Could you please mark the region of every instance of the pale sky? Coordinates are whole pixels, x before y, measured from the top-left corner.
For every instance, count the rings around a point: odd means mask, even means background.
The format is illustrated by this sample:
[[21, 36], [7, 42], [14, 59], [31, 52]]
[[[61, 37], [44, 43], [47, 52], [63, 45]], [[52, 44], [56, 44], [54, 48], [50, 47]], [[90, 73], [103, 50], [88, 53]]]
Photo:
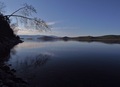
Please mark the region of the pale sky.
[[15, 10], [21, 6], [22, 4], [27, 3], [33, 5], [36, 9], [38, 13], [34, 16], [40, 17], [40, 18], [45, 20], [48, 24], [52, 25], [52, 30], [50, 33], [50, 31], [46, 33], [42, 32], [41, 33], [37, 32], [32, 32], [22, 31], [21, 34], [41, 34], [39, 35], [45, 34], [49, 35], [66, 36], [72, 36], [91, 35], [97, 35], [116, 34], [120, 34], [120, 0], [0, 0], [3, 1], [6, 5], [6, 13], [9, 13]]

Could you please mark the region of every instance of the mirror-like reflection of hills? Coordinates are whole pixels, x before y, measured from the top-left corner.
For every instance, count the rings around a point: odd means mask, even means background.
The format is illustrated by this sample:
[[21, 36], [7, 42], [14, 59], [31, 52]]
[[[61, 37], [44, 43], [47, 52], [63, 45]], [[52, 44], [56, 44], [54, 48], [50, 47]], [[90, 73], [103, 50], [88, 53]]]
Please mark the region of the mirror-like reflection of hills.
[[16, 47], [21, 49], [22, 48], [30, 48], [28, 49], [35, 48], [40, 48], [45, 46], [44, 43], [32, 42], [26, 42], [24, 43], [19, 45]]
[[[81, 84], [83, 87], [87, 87], [87, 83], [88, 84], [92, 87], [97, 87], [101, 86], [102, 87], [108, 85], [108, 83], [112, 83], [108, 86], [115, 84], [115, 82], [118, 86], [120, 80], [116, 80], [120, 77], [119, 73], [120, 71], [120, 59], [119, 61], [120, 56], [119, 51], [120, 53], [120, 45], [116, 44], [115, 45], [111, 45], [93, 42], [94, 43], [90, 43], [75, 41], [70, 40], [66, 42], [62, 40], [58, 41], [40, 41], [28, 40], [21, 44], [20, 44], [13, 49], [11, 51], [11, 57], [7, 63], [12, 65], [11, 67], [15, 69], [16, 71], [16, 75], [17, 75], [25, 79], [30, 85], [29, 87], [64, 87], [64, 86], [68, 87], [72, 86], [73, 87], [81, 87]], [[113, 76], [116, 75], [116, 77]], [[101, 83], [100, 85], [98, 84]]]
[[[36, 86], [34, 84], [36, 81], [35, 77], [36, 78], [38, 75], [38, 74], [36, 75], [37, 72], [40, 72], [38, 71], [40, 67], [44, 66], [50, 58], [50, 57], [54, 55], [53, 54], [46, 52], [41, 52], [43, 51], [39, 52], [40, 51], [36, 52], [37, 51], [32, 49], [37, 48], [39, 48], [44, 47], [44, 43], [32, 42], [27, 42], [20, 44], [12, 48], [9, 48], [5, 46], [0, 44], [0, 76], [3, 76], [1, 77], [0, 78], [0, 87], [7, 86], [7, 87], [11, 85], [15, 85], [13, 86], [16, 87], [27, 87], [26, 82], [27, 82], [31, 83], [32, 81], [32, 87]], [[24, 84], [24, 80], [26, 81]], [[29, 52], [27, 51], [32, 50]], [[34, 78], [34, 79], [32, 79], [30, 78]], [[24, 52], [23, 50], [24, 48]], [[10, 80], [10, 84], [9, 82]], [[12, 87], [14, 87], [12, 86], [10, 86]], [[20, 86], [17, 86], [18, 85]]]
[[[35, 87], [35, 83], [37, 86], [39, 83], [38, 81], [36, 84], [37, 79], [36, 78], [40, 79], [40, 78], [39, 74], [36, 73], [39, 73], [41, 68], [45, 66], [47, 62], [51, 59], [52, 56], [54, 56], [54, 54], [49, 52], [44, 51], [43, 52], [41, 48], [45, 46], [45, 44], [43, 43], [35, 42], [31, 42], [27, 41], [29, 42], [25, 42], [21, 44], [20, 44], [13, 49], [11, 51], [11, 57], [7, 63], [8, 65], [11, 64], [11, 67], [15, 69], [17, 71], [16, 75], [23, 78], [25, 80], [29, 83], [31, 83], [30, 86], [31, 87]], [[41, 51], [39, 50], [40, 48], [41, 50]]]

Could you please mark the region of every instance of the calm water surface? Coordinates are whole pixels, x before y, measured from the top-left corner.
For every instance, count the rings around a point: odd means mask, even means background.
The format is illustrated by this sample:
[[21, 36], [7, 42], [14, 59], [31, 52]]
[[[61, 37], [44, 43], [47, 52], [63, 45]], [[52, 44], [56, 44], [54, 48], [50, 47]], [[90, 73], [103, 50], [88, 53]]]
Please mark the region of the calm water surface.
[[30, 85], [30, 87], [120, 87], [120, 44], [107, 44], [95, 42], [89, 43], [85, 42], [69, 41], [66, 42], [62, 41], [53, 41], [55, 42], [49, 41], [45, 42], [29, 41], [25, 41], [25, 42], [16, 46], [11, 52], [11, 57], [7, 63], [12, 65], [11, 68], [13, 68], [17, 70], [16, 74], [20, 77], [24, 78]]

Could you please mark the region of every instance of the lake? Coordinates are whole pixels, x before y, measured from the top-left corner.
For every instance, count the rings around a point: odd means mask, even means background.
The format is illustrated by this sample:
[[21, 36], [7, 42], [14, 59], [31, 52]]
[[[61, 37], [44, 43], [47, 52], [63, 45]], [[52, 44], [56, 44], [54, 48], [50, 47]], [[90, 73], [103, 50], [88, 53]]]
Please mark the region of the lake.
[[15, 69], [16, 70], [16, 74], [17, 76], [22, 78], [28, 82], [29, 83], [29, 87], [120, 87], [120, 44], [108, 44], [97, 42], [93, 42], [89, 43], [89, 42], [69, 41], [38, 41], [26, 40], [25, 42], [18, 45], [14, 48], [11, 51], [11, 56], [8, 62], [6, 63], [11, 64], [11, 68]]

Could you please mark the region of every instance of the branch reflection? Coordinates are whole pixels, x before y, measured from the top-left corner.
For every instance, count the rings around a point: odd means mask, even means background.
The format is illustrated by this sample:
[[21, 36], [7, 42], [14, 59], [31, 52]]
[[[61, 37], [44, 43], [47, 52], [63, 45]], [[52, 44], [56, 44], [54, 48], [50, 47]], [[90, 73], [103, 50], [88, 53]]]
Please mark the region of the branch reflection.
[[39, 72], [40, 74], [39, 70], [42, 69], [40, 67], [44, 65], [48, 62], [48, 59], [49, 61], [52, 55], [46, 54], [38, 54], [40, 55], [32, 56], [28, 56], [24, 59], [26, 60], [21, 61], [23, 60], [19, 61], [18, 59], [15, 63], [17, 64], [15, 64], [16, 68], [15, 68], [17, 72], [16, 74], [21, 77], [28, 81], [30, 83], [32, 80], [33, 82], [36, 81], [36, 78], [39, 77], [37, 73]]
[[19, 61], [15, 62], [17, 63], [17, 66], [28, 69], [28, 68], [35, 67], [39, 67], [45, 64], [46, 64], [46, 62], [50, 59], [50, 55], [44, 54], [38, 54], [40, 55], [32, 56], [27, 56], [24, 61]]

